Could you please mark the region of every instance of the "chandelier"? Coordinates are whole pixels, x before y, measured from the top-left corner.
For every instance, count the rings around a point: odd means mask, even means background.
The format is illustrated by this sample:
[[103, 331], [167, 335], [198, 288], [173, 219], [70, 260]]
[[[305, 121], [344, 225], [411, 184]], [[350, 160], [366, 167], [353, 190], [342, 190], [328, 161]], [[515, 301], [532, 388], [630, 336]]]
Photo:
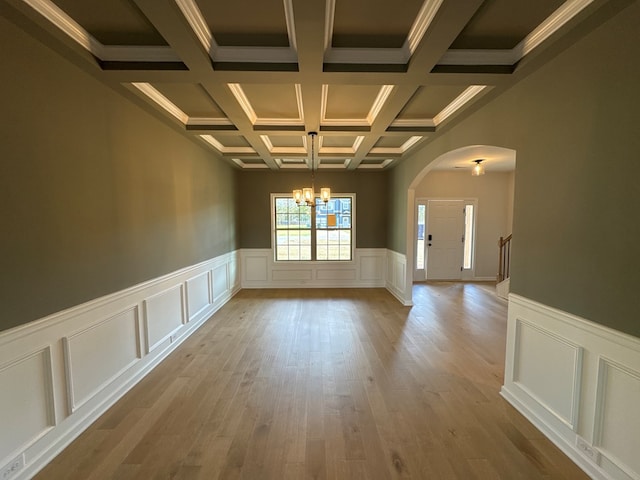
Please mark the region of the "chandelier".
[[[311, 187], [307, 187], [300, 189], [294, 189], [292, 193], [293, 198], [298, 205], [304, 205], [312, 207], [315, 207], [315, 193], [314, 189], [315, 171], [315, 145], [315, 138], [318, 132], [312, 131], [307, 134], [310, 136], [311, 148]], [[331, 199], [331, 189], [327, 187], [322, 187], [320, 190], [320, 198], [325, 204]]]

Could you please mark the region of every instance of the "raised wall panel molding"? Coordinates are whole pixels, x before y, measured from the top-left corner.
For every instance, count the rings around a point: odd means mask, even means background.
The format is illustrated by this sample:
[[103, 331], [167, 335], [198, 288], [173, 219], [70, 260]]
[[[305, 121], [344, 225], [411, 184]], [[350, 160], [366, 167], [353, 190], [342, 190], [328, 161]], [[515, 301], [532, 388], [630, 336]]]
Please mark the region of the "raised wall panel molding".
[[95, 394], [109, 385], [112, 381], [142, 358], [139, 334], [139, 320], [138, 309], [137, 305], [62, 338], [64, 352], [68, 405], [68, 413], [73, 413]]
[[4, 465], [21, 453], [33, 445], [55, 427], [57, 423], [53, 382], [52, 357], [51, 346], [30, 349], [15, 359], [7, 359], [0, 355], [0, 382], [3, 392], [0, 396], [0, 421], [3, 433], [0, 437], [0, 465]]
[[149, 353], [159, 346], [167, 339], [173, 335], [185, 322], [183, 311], [184, 292], [182, 283], [144, 299], [143, 304], [143, 312], [146, 337], [146, 352]]
[[211, 271], [207, 271], [189, 279], [185, 283], [186, 287], [185, 292], [187, 312], [187, 321], [192, 321], [200, 314], [206, 310], [213, 302], [213, 298], [211, 286]]
[[[198, 263], [131, 287], [0, 333], [0, 384], [15, 386], [0, 395], [0, 423], [3, 431], [11, 431], [12, 435], [0, 435], [0, 465], [5, 465], [19, 457], [25, 458], [25, 465], [15, 480], [31, 478], [58, 453], [154, 368], [241, 289], [237, 272], [240, 252], [230, 252], [209, 260]], [[172, 338], [159, 343], [150, 353], [144, 354], [142, 339], [149, 335], [139, 314], [146, 302], [164, 298], [181, 321]], [[206, 278], [218, 271], [219, 281], [214, 302], [194, 313], [207, 299], [213, 298], [213, 290], [209, 290]], [[184, 290], [197, 296], [189, 312], [181, 297], [165, 292], [180, 292]]]
[[640, 479], [640, 459], [637, 455], [637, 440], [640, 436], [640, 424], [636, 412], [640, 399], [640, 339], [515, 294], [509, 294], [509, 303], [505, 373], [505, 382], [500, 394], [535, 425], [578, 465], [594, 479]]
[[[577, 427], [578, 411], [579, 407], [583, 349], [577, 345], [547, 330], [525, 320], [518, 318], [516, 322], [516, 349], [512, 381], [516, 384], [568, 427], [575, 431]], [[545, 351], [544, 359], [534, 357], [538, 351]], [[529, 357], [523, 357], [526, 349], [534, 350]], [[527, 345], [526, 338], [530, 338], [531, 345]], [[530, 362], [532, 354], [534, 362]], [[564, 387], [559, 390], [558, 386]]]
[[637, 409], [640, 404], [640, 372], [601, 355], [598, 363], [597, 386], [593, 445], [606, 460], [617, 467], [619, 476], [626, 475], [632, 479], [640, 479], [640, 457], [638, 457], [638, 442], [640, 438], [640, 418], [637, 414]]

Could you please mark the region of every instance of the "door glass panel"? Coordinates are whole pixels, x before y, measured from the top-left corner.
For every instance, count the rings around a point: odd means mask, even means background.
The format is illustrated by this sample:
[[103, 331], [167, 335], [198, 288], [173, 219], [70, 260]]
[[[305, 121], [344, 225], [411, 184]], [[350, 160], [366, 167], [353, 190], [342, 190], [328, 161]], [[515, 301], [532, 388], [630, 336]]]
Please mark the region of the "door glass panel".
[[416, 269], [421, 270], [425, 268], [424, 261], [425, 243], [424, 245], [425, 235], [425, 219], [426, 205], [420, 204], [418, 207], [417, 232], [416, 257]]
[[464, 252], [463, 269], [472, 269], [472, 262], [473, 242], [474, 240], [473, 235], [474, 205], [465, 205], [465, 222], [464, 245]]

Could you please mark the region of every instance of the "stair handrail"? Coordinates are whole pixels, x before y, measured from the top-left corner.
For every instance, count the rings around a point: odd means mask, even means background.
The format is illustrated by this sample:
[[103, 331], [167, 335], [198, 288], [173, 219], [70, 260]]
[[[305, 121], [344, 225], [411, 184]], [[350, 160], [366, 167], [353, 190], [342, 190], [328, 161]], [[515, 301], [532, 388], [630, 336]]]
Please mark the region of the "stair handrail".
[[499, 268], [498, 275], [497, 279], [498, 283], [504, 281], [510, 277], [510, 257], [512, 234], [511, 234], [506, 237], [500, 237], [499, 242]]

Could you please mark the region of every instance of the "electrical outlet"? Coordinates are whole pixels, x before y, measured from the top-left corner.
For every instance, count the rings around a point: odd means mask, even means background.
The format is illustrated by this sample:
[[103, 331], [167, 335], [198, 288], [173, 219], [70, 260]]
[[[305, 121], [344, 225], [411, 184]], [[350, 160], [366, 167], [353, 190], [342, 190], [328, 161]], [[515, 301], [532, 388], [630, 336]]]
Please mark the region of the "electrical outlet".
[[17, 473], [19, 471], [25, 466], [24, 457], [23, 453], [13, 460], [3, 468], [0, 472], [0, 480], [8, 480], [14, 477]]
[[590, 459], [597, 464], [599, 461], [599, 453], [597, 449], [590, 444], [584, 439], [578, 436], [576, 438], [576, 445], [579, 451], [584, 455]]

